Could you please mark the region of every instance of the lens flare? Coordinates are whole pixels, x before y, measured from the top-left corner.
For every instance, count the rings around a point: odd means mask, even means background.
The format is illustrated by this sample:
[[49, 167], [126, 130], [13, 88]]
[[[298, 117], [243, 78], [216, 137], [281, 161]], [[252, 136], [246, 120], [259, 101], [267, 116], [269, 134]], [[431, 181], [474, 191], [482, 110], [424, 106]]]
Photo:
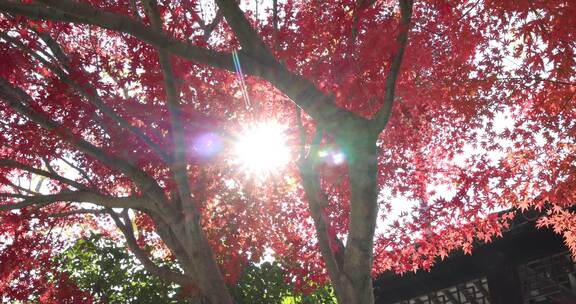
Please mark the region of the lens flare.
[[211, 132], [207, 132], [199, 135], [193, 139], [193, 144], [192, 148], [195, 155], [203, 158], [208, 158], [214, 156], [219, 153], [222, 149], [223, 145], [221, 138], [216, 134]]
[[285, 131], [286, 127], [275, 122], [268, 122], [255, 125], [244, 130], [239, 137], [234, 149], [236, 161], [246, 173], [262, 178], [274, 173], [289, 162], [290, 158], [290, 150], [286, 143]]

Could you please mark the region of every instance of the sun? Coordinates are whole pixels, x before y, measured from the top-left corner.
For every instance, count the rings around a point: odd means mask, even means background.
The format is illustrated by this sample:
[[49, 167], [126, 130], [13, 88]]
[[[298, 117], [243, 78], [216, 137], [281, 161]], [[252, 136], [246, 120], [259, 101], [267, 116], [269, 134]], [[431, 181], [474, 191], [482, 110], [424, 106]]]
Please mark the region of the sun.
[[241, 132], [234, 147], [234, 151], [235, 163], [239, 164], [243, 171], [247, 174], [262, 178], [266, 177], [277, 172], [290, 161], [290, 150], [286, 142], [287, 139], [285, 135], [286, 126], [280, 124], [276, 122], [265, 122], [256, 124], [248, 127]]

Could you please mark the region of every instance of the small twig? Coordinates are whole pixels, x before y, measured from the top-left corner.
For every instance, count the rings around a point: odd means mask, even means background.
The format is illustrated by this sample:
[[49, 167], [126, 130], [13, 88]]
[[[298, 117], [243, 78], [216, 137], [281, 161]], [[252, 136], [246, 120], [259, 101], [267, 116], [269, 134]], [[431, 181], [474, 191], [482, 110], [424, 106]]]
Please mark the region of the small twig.
[[25, 192], [33, 195], [38, 194], [37, 192], [30, 190], [27, 189], [19, 185], [14, 184], [14, 183], [9, 180], [7, 180], [6, 179], [5, 184], [11, 187], [20, 193]]

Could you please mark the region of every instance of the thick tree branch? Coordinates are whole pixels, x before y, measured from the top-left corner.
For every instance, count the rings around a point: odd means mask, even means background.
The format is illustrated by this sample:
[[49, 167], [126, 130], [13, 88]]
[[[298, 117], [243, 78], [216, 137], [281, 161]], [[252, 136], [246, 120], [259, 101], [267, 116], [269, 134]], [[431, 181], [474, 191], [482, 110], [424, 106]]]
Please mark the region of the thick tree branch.
[[376, 133], [380, 133], [386, 126], [388, 122], [392, 109], [393, 103], [395, 96], [396, 82], [399, 75], [405, 49], [407, 44], [413, 5], [413, 0], [400, 0], [400, 9], [401, 15], [398, 35], [396, 39], [399, 46], [396, 52], [392, 59], [390, 70], [385, 83], [385, 93], [382, 108], [378, 111], [373, 120], [373, 128]]
[[188, 286], [193, 282], [191, 278], [177, 272], [173, 271], [169, 268], [156, 265], [150, 258], [146, 252], [139, 246], [136, 239], [128, 216], [125, 214], [124, 218], [125, 222], [124, 223], [114, 211], [109, 209], [107, 212], [112, 218], [119, 229], [123, 234], [126, 240], [128, 247], [148, 272], [164, 280], [184, 286]]
[[80, 215], [90, 214], [93, 215], [99, 215], [108, 214], [107, 210], [105, 209], [86, 209], [80, 208], [82, 209], [78, 209], [67, 211], [61, 212], [48, 214], [48, 217], [57, 218], [63, 218], [71, 216]]
[[[23, 195], [18, 195], [18, 199], [23, 199], [22, 201], [10, 204], [4, 204], [0, 205], [0, 211], [7, 211], [20, 209], [32, 206], [41, 207], [58, 202], [76, 202], [80, 203], [85, 202], [111, 208], [127, 208], [144, 210], [148, 208], [141, 197], [134, 196], [128, 197], [115, 197], [102, 195], [91, 191], [71, 191], [69, 192], [61, 192], [56, 194], [27, 196]], [[4, 194], [0, 196], [8, 197], [10, 194]]]
[[[341, 272], [345, 248], [340, 239], [335, 235], [331, 236], [329, 229], [329, 220], [326, 215], [324, 209], [328, 206], [328, 202], [320, 184], [320, 177], [316, 170], [316, 165], [317, 157], [323, 132], [321, 128], [318, 128], [314, 137], [308, 156], [304, 156], [302, 146], [301, 157], [299, 164], [299, 169], [310, 212], [313, 219], [320, 248], [327, 270], [331, 280], [334, 284], [335, 291], [339, 296], [342, 292], [338, 283]], [[300, 132], [301, 141], [301, 145], [305, 146], [305, 131], [300, 118], [298, 118], [298, 124]]]
[[[184, 210], [192, 216], [191, 220], [198, 220], [198, 214], [194, 209], [186, 167], [186, 146], [185, 135], [181, 119], [182, 114], [181, 110], [179, 92], [170, 59], [169, 53], [159, 47], [158, 51], [160, 64], [164, 79], [164, 84], [167, 102], [170, 118], [171, 132], [174, 143], [173, 160], [171, 166], [180, 196], [180, 200]], [[156, 31], [163, 32], [161, 16], [159, 14], [154, 0], [143, 0], [143, 4], [146, 12], [149, 17], [152, 27]]]
[[[185, 223], [187, 227], [192, 230], [191, 233], [195, 234], [202, 233], [199, 223], [199, 214], [195, 209], [195, 205], [192, 198], [186, 167], [186, 152], [185, 148], [186, 144], [184, 131], [181, 120], [181, 111], [179, 94], [169, 55], [164, 49], [158, 49], [160, 63], [164, 79], [164, 84], [167, 102], [170, 118], [171, 131], [174, 143], [173, 160], [171, 164], [171, 169], [173, 173], [180, 199], [179, 201], [186, 219]], [[162, 20], [159, 14], [154, 0], [142, 0], [146, 13], [149, 17], [153, 29], [162, 33]]]
[[0, 193], [0, 197], [8, 198], [12, 198], [25, 199], [30, 197], [32, 196], [28, 195], [17, 193]]

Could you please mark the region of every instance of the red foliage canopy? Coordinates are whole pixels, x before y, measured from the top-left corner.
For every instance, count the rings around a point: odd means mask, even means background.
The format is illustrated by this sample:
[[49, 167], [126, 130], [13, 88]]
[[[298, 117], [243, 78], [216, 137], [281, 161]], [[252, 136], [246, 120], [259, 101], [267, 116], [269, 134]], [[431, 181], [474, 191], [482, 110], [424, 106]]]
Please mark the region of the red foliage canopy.
[[[205, 297], [214, 299], [198, 276], [204, 269], [188, 259], [194, 255], [191, 244], [209, 244], [210, 250], [198, 254], [205, 258], [212, 252], [225, 280], [233, 283], [245, 262], [258, 261], [269, 252], [282, 261], [303, 289], [326, 281], [332, 274], [322, 247], [322, 232], [342, 272], [357, 237], [349, 234], [354, 223], [357, 187], [351, 163], [363, 161], [355, 145], [376, 130], [378, 227], [373, 244], [373, 273], [389, 270], [400, 272], [431, 267], [434, 259], [460, 247], [469, 253], [474, 240], [488, 241], [505, 227], [510, 216], [499, 217], [487, 215], [510, 207], [548, 210], [541, 223], [565, 235], [568, 246], [576, 253], [576, 215], [570, 209], [575, 202], [576, 96], [576, 2], [565, 0], [537, 1], [415, 1], [368, 1], [281, 1], [275, 6], [267, 2], [242, 3], [243, 15], [233, 1], [158, 1], [1, 1], [0, 11], [0, 289], [14, 299], [27, 299], [20, 285], [47, 286], [40, 274], [30, 271], [36, 265], [49, 266], [50, 251], [59, 250], [67, 237], [55, 235], [55, 230], [69, 231], [76, 237], [97, 230], [116, 235], [115, 223], [144, 265], [151, 260], [143, 249], [146, 243], [182, 264], [183, 274], [161, 272], [153, 263], [147, 266], [154, 273], [180, 284], [189, 278]], [[249, 175], [234, 163], [234, 145], [247, 125], [269, 121], [285, 125], [291, 156], [289, 164], [263, 179]], [[346, 155], [342, 163], [315, 156], [321, 150]], [[233, 54], [237, 55], [244, 74], [234, 73]], [[27, 187], [40, 179], [45, 183], [36, 189]], [[372, 242], [372, 226], [363, 235]]]

